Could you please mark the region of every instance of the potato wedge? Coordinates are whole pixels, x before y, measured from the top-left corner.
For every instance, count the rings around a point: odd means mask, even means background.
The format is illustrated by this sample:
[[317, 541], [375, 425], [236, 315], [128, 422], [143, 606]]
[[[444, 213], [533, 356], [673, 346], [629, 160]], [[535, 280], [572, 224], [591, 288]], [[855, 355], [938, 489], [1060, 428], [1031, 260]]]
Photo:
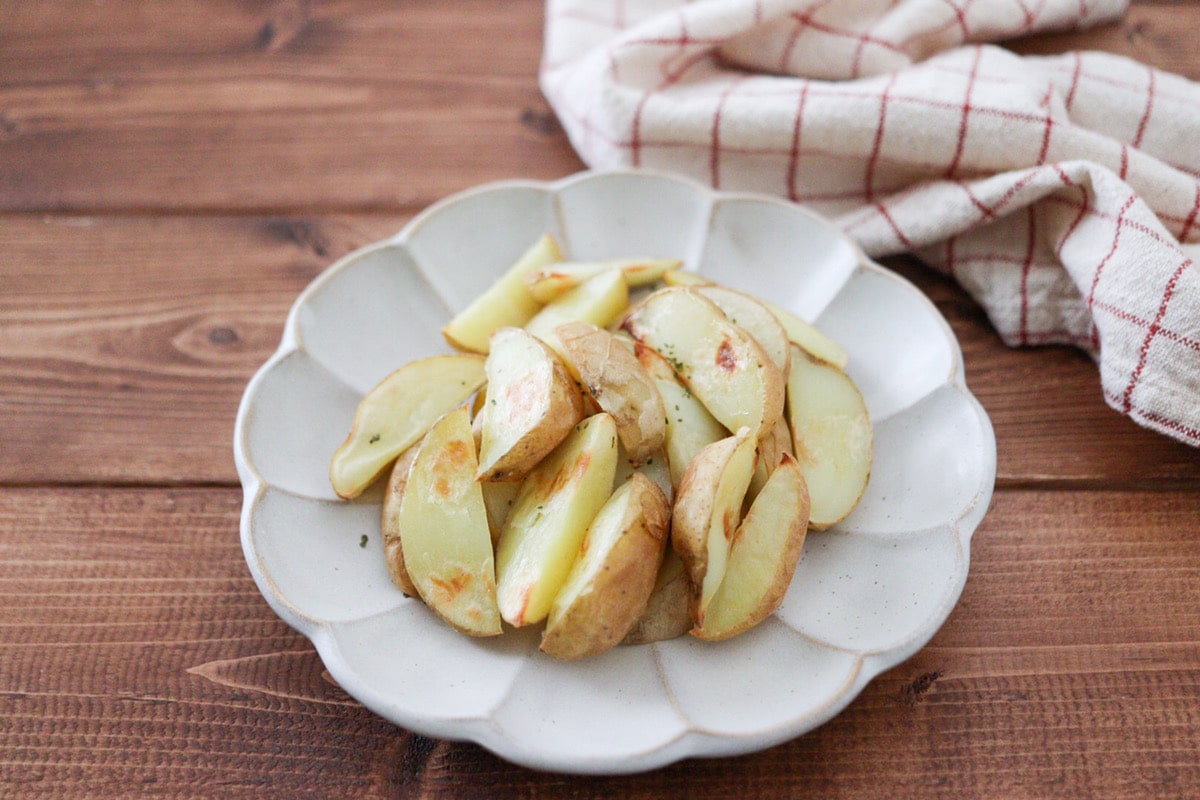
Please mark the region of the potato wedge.
[[715, 285], [713, 281], [698, 274], [680, 269], [674, 269], [665, 271], [662, 278], [666, 286], [708, 286]]
[[762, 302], [747, 294], [720, 286], [697, 286], [695, 291], [713, 302], [726, 316], [729, 320], [743, 329], [755, 339], [785, 377], [790, 367], [790, 345], [787, 333], [782, 324]]
[[694, 627], [690, 609], [690, 601], [693, 591], [682, 561], [673, 548], [667, 547], [645, 610], [629, 631], [622, 643], [629, 645], [644, 644], [671, 639], [687, 634]]
[[673, 378], [660, 380], [656, 384], [663, 399], [666, 413], [666, 450], [672, 485], [678, 490], [688, 466], [693, 458], [705, 447], [730, 435], [723, 425], [717, 422], [699, 400]]
[[665, 417], [662, 399], [653, 381], [634, 355], [609, 332], [587, 322], [577, 321], [561, 325], [555, 329], [555, 335], [568, 366], [581, 380], [586, 391], [594, 398], [601, 409], [613, 416], [620, 440], [634, 466], [639, 465], [662, 447], [665, 439]]
[[621, 326], [635, 339], [652, 347], [669, 361], [683, 382], [717, 420], [731, 431], [747, 425], [754, 440], [769, 431], [782, 414], [786, 384], [783, 375], [756, 341], [740, 327], [732, 323], [716, 305], [692, 288], [667, 288], [654, 293], [630, 312]]
[[788, 386], [788, 414], [796, 457], [807, 484], [811, 500], [810, 527], [820, 530], [830, 527], [849, 515], [865, 491], [870, 475], [873, 454], [872, 427], [866, 404], [852, 380], [838, 368], [813, 358], [798, 347], [794, 347], [792, 368]]
[[[844, 369], [849, 360], [845, 351], [838, 343], [798, 316], [767, 300], [760, 298], [755, 298], [772, 313], [784, 328], [790, 341], [802, 347], [813, 356]], [[681, 270], [667, 270], [662, 277], [667, 286], [719, 286], [716, 283], [698, 274]]]
[[394, 523], [400, 535], [405, 567], [420, 596], [430, 608], [455, 629], [473, 636], [499, 635], [502, 630], [496, 592], [494, 557], [481, 488], [475, 478], [477, 463], [468, 411], [461, 407], [441, 417], [418, 446], [405, 483]]
[[641, 473], [657, 485], [664, 493], [669, 501], [673, 501], [674, 489], [671, 479], [668, 459], [664, 450], [658, 450], [653, 453], [640, 464], [634, 465], [618, 439], [618, 459], [616, 471], [614, 478], [614, 491], [627, 481], [635, 473]]
[[628, 305], [629, 299], [627, 286], [620, 272], [616, 270], [610, 270], [596, 275], [545, 306], [526, 324], [525, 329], [558, 351], [558, 345], [553, 332], [560, 325], [574, 321], [585, 321], [600, 327], [607, 327], [619, 317]]
[[[632, 351], [639, 362], [650, 376], [656, 381], [668, 381], [678, 384], [678, 379], [672, 366], [665, 358], [651, 347], [641, 342], [628, 338], [632, 343]], [[628, 333], [624, 331], [618, 331], [622, 335], [628, 337]]]
[[482, 426], [478, 479], [492, 481], [511, 481], [523, 479], [547, 454], [551, 452], [583, 417], [583, 402], [579, 388], [557, 356], [542, 342], [519, 328], [504, 328], [493, 334], [490, 352], [486, 361], [487, 403]]
[[443, 335], [449, 344], [457, 349], [484, 354], [488, 354], [491, 334], [504, 327], [522, 326], [535, 316], [542, 305], [529, 294], [525, 284], [526, 275], [562, 259], [562, 255], [554, 239], [548, 233], [537, 240], [513, 265], [509, 270], [486, 291], [460, 312], [443, 328]]
[[528, 274], [525, 280], [530, 295], [540, 302], [547, 303], [580, 285], [587, 280], [609, 270], [616, 270], [621, 273], [627, 288], [647, 285], [659, 279], [667, 269], [678, 269], [683, 262], [674, 259], [626, 258], [594, 261], [565, 261], [547, 266]]
[[689, 464], [675, 499], [672, 524], [672, 543], [687, 569], [693, 589], [691, 612], [696, 625], [703, 626], [706, 611], [724, 576], [729, 547], [740, 521], [742, 504], [754, 470], [755, 441], [749, 428], [743, 426], [737, 433], [704, 448]]
[[330, 480], [336, 494], [350, 500], [362, 493], [401, 453], [419, 440], [440, 417], [471, 396], [485, 382], [484, 359], [479, 355], [457, 354], [435, 356], [414, 361], [391, 373], [364, 397], [357, 408], [349, 434], [332, 456], [330, 467]]
[[584, 420], [565, 439], [526, 479], [502, 530], [496, 552], [497, 588], [498, 603], [503, 619], [516, 627], [539, 622], [546, 617], [575, 560], [587, 529], [612, 493], [618, 448], [615, 422], [608, 414], [599, 414]]
[[832, 364], [843, 370], [848, 362], [848, 354], [839, 344], [811, 324], [792, 313], [764, 299], [763, 304], [774, 314], [787, 332], [789, 340], [819, 360]]
[[805, 483], [795, 459], [785, 453], [778, 467], [774, 470], [739, 527], [730, 549], [724, 577], [700, 624], [690, 632], [694, 637], [712, 641], [730, 638], [758, 624], [772, 614], [782, 602], [801, 556], [808, 523], [809, 499]]
[[783, 453], [794, 455], [791, 433], [785, 418], [781, 418], [771, 433], [763, 437], [758, 444], [758, 451], [755, 470], [748, 493], [748, 499], [752, 500], [756, 497], [780, 462]]
[[669, 529], [670, 507], [661, 490], [643, 474], [635, 473], [607, 501], [588, 528], [577, 558], [550, 609], [540, 649], [553, 657], [572, 660], [598, 654], [618, 645], [644, 611], [657, 577]]
[[484, 481], [480, 483], [486, 509], [488, 524], [493, 544], [497, 544], [500, 533], [520, 491], [521, 482], [500, 482]]
[[419, 444], [408, 448], [397, 459], [391, 471], [381, 508], [381, 531], [383, 539], [386, 565], [392, 582], [407, 596], [417, 598], [419, 594], [409, 575], [405, 565], [400, 535], [399, 512], [410, 469], [419, 448]]

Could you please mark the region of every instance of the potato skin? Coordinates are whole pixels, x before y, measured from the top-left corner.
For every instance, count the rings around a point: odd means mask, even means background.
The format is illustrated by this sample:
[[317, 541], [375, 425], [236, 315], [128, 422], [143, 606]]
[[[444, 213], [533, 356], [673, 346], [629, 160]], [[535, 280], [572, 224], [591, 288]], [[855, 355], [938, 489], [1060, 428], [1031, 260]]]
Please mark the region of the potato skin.
[[690, 605], [693, 590], [681, 560], [672, 548], [667, 548], [665, 555], [645, 610], [622, 641], [623, 645], [646, 644], [676, 638], [687, 634], [693, 627]]
[[693, 590], [692, 615], [697, 624], [702, 622], [705, 585], [710, 569], [715, 569], [714, 574], [718, 581], [724, 569], [724, 552], [710, 552], [710, 530], [717, 515], [722, 517], [726, 543], [731, 540], [740, 519], [741, 506], [753, 467], [752, 461], [740, 487], [731, 487], [732, 496], [718, 497], [727, 471], [735, 468], [735, 462], [745, 446], [753, 447], [749, 428], [744, 427], [736, 434], [704, 447], [689, 463], [676, 495], [671, 524], [672, 545], [684, 563]]
[[617, 425], [618, 435], [634, 465], [639, 465], [663, 446], [666, 433], [665, 412], [662, 398], [653, 380], [634, 354], [609, 332], [585, 322], [573, 322], [558, 326], [555, 333], [566, 357], [576, 369], [585, 387], [601, 408], [612, 415]]
[[[692, 636], [707, 641], [719, 641], [733, 637], [761, 623], [782, 604], [801, 556], [806, 536], [810, 502], [806, 484], [794, 457], [786, 452], [739, 528], [731, 550], [725, 581], [710, 605], [705, 620], [690, 631]], [[753, 577], [747, 585], [746, 574]]]
[[386, 489], [381, 509], [381, 528], [384, 544], [386, 565], [392, 582], [408, 597], [417, 598], [419, 594], [406, 568], [402, 551], [398, 518], [400, 507], [410, 470], [420, 446], [419, 441], [402, 453], [392, 469]]
[[[541, 341], [519, 329], [506, 328], [493, 335], [491, 359], [504, 347], [503, 340], [508, 337], [524, 337], [542, 351], [541, 355], [550, 366], [549, 374], [543, 385], [530, 386], [542, 410], [536, 423], [521, 433], [519, 438], [508, 450], [496, 457], [488, 453], [492, 427], [505, 425], [501, 413], [495, 413], [498, 391], [489, 391], [487, 414], [484, 416], [480, 456], [481, 462], [478, 479], [483, 481], [504, 482], [521, 480], [557, 446], [584, 416], [584, 405], [581, 391], [557, 355]], [[488, 377], [492, 378], [489, 366]], [[489, 379], [489, 390], [493, 384]]]
[[552, 610], [541, 644], [542, 651], [556, 658], [575, 660], [599, 654], [619, 644], [643, 613], [655, 584], [668, 534], [670, 509], [663, 491], [652, 481], [640, 473], [634, 473], [627, 483], [629, 498], [619, 524], [622, 532], [606, 553], [588, 552], [589, 541], [585, 540], [576, 569], [583, 568], [585, 558], [602, 558], [600, 570], [585, 587], [562, 609], [557, 606]]

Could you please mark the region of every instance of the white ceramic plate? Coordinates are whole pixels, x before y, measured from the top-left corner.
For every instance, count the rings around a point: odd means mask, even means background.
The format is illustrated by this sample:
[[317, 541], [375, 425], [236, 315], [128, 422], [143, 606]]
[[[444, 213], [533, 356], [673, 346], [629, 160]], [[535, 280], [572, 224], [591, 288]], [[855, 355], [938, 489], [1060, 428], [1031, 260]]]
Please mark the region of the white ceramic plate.
[[[343, 257], [305, 289], [290, 312], [280, 348], [249, 383], [238, 413], [234, 452], [245, 493], [240, 535], [250, 570], [265, 598], [282, 618], [313, 641], [329, 671], [344, 689], [384, 718], [427, 736], [474, 741], [516, 763], [560, 772], [633, 773], [692, 756], [734, 755], [761, 749], [811, 730], [841, 711], [874, 676], [913, 655], [944, 623], [968, 576], [969, 539], [988, 508], [995, 477], [995, 445], [990, 421], [964, 385], [961, 352], [947, 324], [923, 295], [904, 280], [872, 263], [834, 226], [794, 205], [766, 197], [717, 193], [687, 180], [649, 172], [582, 173], [554, 183], [506, 182], [464, 192], [427, 209], [394, 238]], [[849, 371], [865, 396], [875, 427], [875, 465], [867, 492], [855, 513], [833, 531], [810, 534], [789, 594], [778, 613], [754, 630], [721, 644], [682, 639], [616, 650], [581, 663], [561, 663], [537, 653], [537, 632], [522, 630], [484, 641], [458, 635], [391, 585], [383, 562], [377, 491], [351, 503], [337, 500], [326, 477], [329, 458], [348, 430], [358, 399], [387, 373], [412, 359], [446, 351], [440, 328], [547, 230], [577, 259], [641, 255], [684, 258], [689, 269], [772, 300], [815, 322], [850, 353]]]

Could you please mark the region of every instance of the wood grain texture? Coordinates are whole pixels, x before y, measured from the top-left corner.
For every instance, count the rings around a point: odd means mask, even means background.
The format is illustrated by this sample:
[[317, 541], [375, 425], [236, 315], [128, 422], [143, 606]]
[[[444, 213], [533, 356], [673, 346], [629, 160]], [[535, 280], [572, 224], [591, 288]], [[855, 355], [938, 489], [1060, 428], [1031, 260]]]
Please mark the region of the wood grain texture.
[[[332, 682], [310, 644], [273, 614], [248, 576], [237, 535], [241, 500], [230, 450], [235, 411], [246, 381], [277, 346], [286, 313], [302, 287], [343, 253], [394, 233], [414, 212], [451, 192], [501, 177], [558, 178], [582, 167], [537, 88], [543, 0], [175, 0], [153, 3], [0, 0], [0, 797], [711, 798], [832, 798], [966, 800], [1194, 798], [1200, 776], [1200, 454], [1140, 428], [1104, 405], [1094, 364], [1070, 348], [1005, 349], [964, 292], [907, 258], [887, 262], [932, 297], [963, 344], [968, 382], [993, 418], [999, 449], [999, 491], [972, 545], [971, 578], [947, 625], [912, 660], [877, 678], [845, 712], [810, 735], [745, 758], [689, 761], [636, 777], [588, 778], [536, 773], [506, 763], [474, 745], [431, 740], [397, 728], [366, 711]], [[1030, 37], [1007, 45], [1031, 55], [1100, 48], [1200, 80], [1200, 18], [1193, 0], [1136, 0], [1121, 22], [1095, 30]]]
[[0, 210], [261, 209], [273, 212], [298, 208], [407, 210], [477, 183], [509, 177], [556, 178], [582, 167], [537, 88], [535, 74], [541, 48], [541, 0], [472, 0], [448, 8], [443, 2], [198, 2], [93, 4], [81, 15], [74, 0], [0, 4]]
[[881, 676], [840, 716], [816, 732], [767, 751], [737, 759], [688, 762], [640, 776], [594, 779], [541, 774], [508, 765], [474, 745], [429, 741], [375, 718], [331, 682], [308, 642], [277, 619], [258, 594], [244, 566], [236, 532], [241, 493], [232, 489], [64, 489], [0, 489], [0, 585], [0, 783], [22, 796], [91, 797], [117, 794], [310, 797], [625, 797], [702, 796], [715, 798], [808, 796], [869, 798], [1182, 797], [1200, 782], [1200, 564], [1193, 526], [1200, 513], [1200, 494], [1001, 491], [973, 543], [972, 572], [960, 603], [943, 630], [914, 659]]
[[[111, 482], [121, 484], [236, 483], [230, 444], [237, 405], [246, 382], [277, 346], [288, 309], [307, 283], [342, 254], [398, 231], [406, 217], [395, 215], [275, 217], [179, 216], [0, 217], [0, 243], [8, 262], [0, 277], [0, 409], [0, 482], [10, 484]], [[999, 438], [1000, 482], [1020, 485], [1043, 480], [1078, 484], [1200, 487], [1200, 459], [1195, 450], [1140, 428], [1103, 404], [1095, 366], [1084, 355], [1064, 347], [1017, 351], [1003, 347], [977, 306], [960, 290], [910, 259], [887, 262], [926, 291], [950, 321], [964, 348], [969, 384], [991, 414]]]
[[[449, 11], [442, 2], [239, 2], [105, 3], [75, 14], [73, 0], [0, 3], [0, 210], [280, 210], [306, 209], [407, 211], [479, 182], [510, 177], [552, 178], [582, 167], [537, 88], [535, 74], [541, 48], [541, 0], [470, 0]], [[1179, 6], [1136, 5], [1121, 22], [1088, 33], [1048, 35], [1012, 43], [1022, 52], [1049, 53], [1096, 45], [1192, 77], [1200, 77], [1189, 26], [1178, 26]]]

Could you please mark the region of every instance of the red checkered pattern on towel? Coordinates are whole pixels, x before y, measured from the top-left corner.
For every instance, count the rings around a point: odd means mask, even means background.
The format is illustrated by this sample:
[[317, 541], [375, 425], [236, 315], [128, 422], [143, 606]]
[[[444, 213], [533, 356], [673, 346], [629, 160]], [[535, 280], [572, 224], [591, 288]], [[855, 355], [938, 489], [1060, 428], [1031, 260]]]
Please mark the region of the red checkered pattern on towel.
[[1200, 272], [1189, 257], [1200, 243], [1200, 85], [1110, 54], [1076, 53], [1052, 57], [1020, 57], [987, 42], [1041, 30], [1081, 26], [1113, 19], [1125, 10], [1122, 0], [549, 0], [542, 87], [581, 156], [593, 167], [646, 166], [686, 173], [722, 189], [767, 192], [793, 199], [833, 217], [874, 256], [909, 251], [951, 275], [982, 304], [1005, 341], [1012, 345], [1071, 342], [1096, 357], [1108, 403], [1140, 424], [1200, 446]]

